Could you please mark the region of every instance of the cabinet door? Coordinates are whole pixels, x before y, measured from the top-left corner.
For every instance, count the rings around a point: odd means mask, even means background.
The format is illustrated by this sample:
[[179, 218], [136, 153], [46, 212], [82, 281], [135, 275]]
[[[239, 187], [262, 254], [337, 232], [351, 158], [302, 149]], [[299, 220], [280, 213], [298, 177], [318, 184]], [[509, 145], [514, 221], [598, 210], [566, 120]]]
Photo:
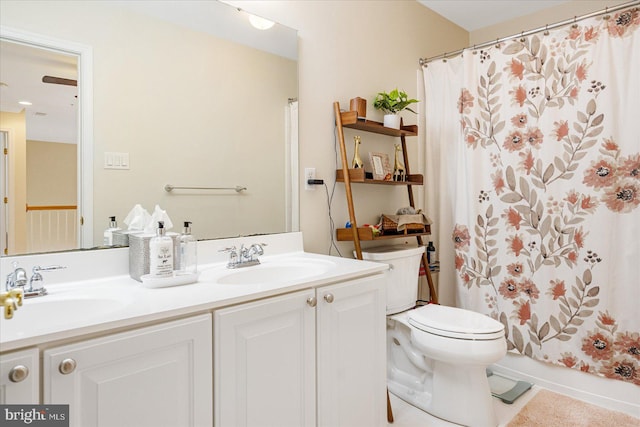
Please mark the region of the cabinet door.
[[71, 426], [129, 427], [144, 427], [206, 426], [212, 424], [212, 328], [211, 315], [207, 314], [117, 334], [50, 349], [44, 352], [44, 403], [69, 404]]
[[31, 349], [4, 354], [0, 356], [0, 404], [39, 404], [39, 366], [38, 349]]
[[215, 398], [214, 415], [216, 427], [243, 427], [247, 426], [274, 427], [292, 427], [315, 426], [315, 302], [313, 289], [244, 304], [216, 311], [214, 317], [214, 394]]
[[385, 329], [386, 297], [382, 275], [356, 280], [324, 287], [317, 289], [318, 307], [317, 311], [318, 381], [318, 425], [330, 427], [346, 426], [386, 426], [386, 366]]

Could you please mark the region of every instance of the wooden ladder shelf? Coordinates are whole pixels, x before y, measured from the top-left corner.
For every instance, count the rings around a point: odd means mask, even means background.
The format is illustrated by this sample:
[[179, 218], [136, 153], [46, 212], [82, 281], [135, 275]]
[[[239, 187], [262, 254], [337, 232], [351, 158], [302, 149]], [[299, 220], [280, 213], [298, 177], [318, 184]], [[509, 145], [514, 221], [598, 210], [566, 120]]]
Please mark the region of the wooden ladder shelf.
[[[406, 136], [418, 136], [418, 127], [414, 125], [408, 126], [402, 126], [399, 130], [385, 127], [379, 122], [358, 119], [355, 111], [341, 112], [339, 103], [334, 101], [334, 107], [342, 167], [336, 171], [336, 181], [344, 182], [351, 228], [341, 228], [336, 230], [336, 238], [340, 241], [352, 240], [357, 258], [363, 260], [362, 254], [361, 241], [414, 237], [420, 246], [424, 246], [422, 237], [430, 234], [430, 229], [427, 225], [425, 232], [375, 236], [369, 227], [358, 228], [355, 212], [352, 189], [352, 183], [359, 183], [385, 185], [401, 185], [407, 187], [409, 206], [415, 207], [412, 185], [423, 185], [423, 176], [409, 174], [409, 160], [406, 147]], [[366, 178], [363, 168], [349, 169], [344, 134], [344, 128], [348, 128], [400, 138], [402, 149], [404, 165], [407, 176], [407, 181], [387, 181], [377, 180]], [[422, 254], [421, 263], [425, 269], [431, 303], [439, 303], [429, 268], [426, 252]]]

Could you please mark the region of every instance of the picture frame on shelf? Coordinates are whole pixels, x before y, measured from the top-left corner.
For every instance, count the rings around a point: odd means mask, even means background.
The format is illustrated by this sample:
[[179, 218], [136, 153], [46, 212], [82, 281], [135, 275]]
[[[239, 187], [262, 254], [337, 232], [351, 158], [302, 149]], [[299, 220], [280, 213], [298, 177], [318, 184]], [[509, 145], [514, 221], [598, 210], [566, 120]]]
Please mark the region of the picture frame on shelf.
[[391, 169], [389, 157], [387, 154], [383, 153], [373, 152], [369, 152], [369, 159], [371, 164], [373, 176], [373, 180], [387, 180], [391, 178]]

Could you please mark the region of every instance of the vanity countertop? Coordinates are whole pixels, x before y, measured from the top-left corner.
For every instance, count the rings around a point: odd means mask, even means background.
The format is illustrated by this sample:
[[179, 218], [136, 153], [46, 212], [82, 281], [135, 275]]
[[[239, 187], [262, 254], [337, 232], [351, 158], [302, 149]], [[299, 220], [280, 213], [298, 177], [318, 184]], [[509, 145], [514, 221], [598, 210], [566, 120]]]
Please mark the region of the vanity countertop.
[[226, 262], [218, 262], [201, 266], [199, 282], [192, 284], [162, 288], [148, 288], [126, 275], [119, 275], [88, 280], [80, 280], [47, 286], [49, 295], [25, 300], [24, 305], [15, 312], [13, 320], [0, 319], [0, 353], [26, 347], [115, 330], [208, 311], [218, 308], [304, 289], [312, 288], [378, 273], [388, 268], [385, 264], [309, 253], [298, 250], [261, 257], [262, 267], [272, 265], [294, 265], [298, 262], [301, 266], [324, 265], [318, 273], [304, 277], [270, 279], [260, 283], [239, 284], [217, 283], [217, 278], [230, 273], [248, 271], [254, 267], [233, 270], [225, 269]]

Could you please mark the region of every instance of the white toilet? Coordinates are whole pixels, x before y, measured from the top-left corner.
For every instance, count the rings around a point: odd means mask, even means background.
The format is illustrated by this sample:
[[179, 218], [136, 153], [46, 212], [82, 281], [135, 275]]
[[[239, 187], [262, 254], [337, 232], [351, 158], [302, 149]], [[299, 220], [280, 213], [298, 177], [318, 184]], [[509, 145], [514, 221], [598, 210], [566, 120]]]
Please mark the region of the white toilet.
[[425, 247], [386, 246], [363, 250], [363, 259], [387, 263], [391, 268], [385, 272], [387, 281], [387, 371], [389, 391], [411, 404], [435, 416], [454, 423], [470, 426], [497, 426], [497, 422], [486, 372], [487, 366], [501, 359], [506, 353], [507, 348], [503, 324], [482, 314], [462, 309], [432, 304], [414, 309], [417, 297], [419, 264]]

